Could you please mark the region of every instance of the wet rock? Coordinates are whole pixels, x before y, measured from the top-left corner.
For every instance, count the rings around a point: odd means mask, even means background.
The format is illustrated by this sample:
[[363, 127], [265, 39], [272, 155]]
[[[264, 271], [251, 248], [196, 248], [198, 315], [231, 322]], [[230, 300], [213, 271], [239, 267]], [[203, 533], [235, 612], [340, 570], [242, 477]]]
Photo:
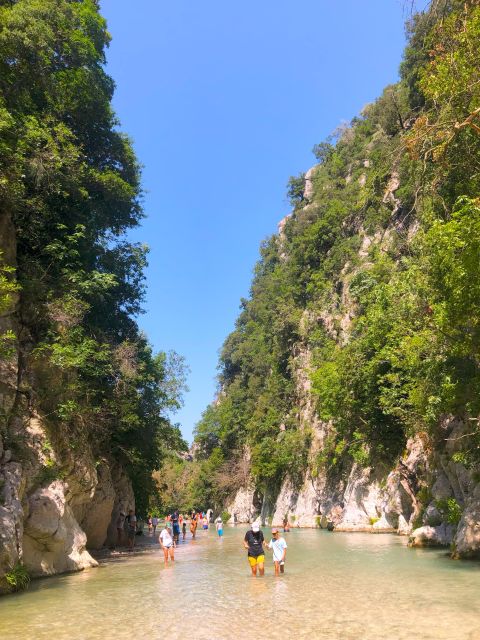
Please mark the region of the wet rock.
[[443, 524], [433, 527], [428, 525], [415, 529], [410, 536], [408, 544], [412, 547], [441, 547], [448, 546], [453, 542], [454, 528], [452, 525]]

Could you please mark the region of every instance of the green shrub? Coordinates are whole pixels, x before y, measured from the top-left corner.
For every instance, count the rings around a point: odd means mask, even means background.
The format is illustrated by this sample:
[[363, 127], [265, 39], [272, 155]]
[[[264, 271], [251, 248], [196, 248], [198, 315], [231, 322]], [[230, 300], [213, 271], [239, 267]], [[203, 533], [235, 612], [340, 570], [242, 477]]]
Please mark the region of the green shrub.
[[231, 514], [227, 511], [223, 511], [221, 514], [222, 521], [226, 524], [230, 519], [231, 518]]
[[372, 526], [381, 519], [378, 517], [370, 517], [369, 520], [369, 524]]
[[30, 576], [27, 570], [24, 565], [19, 562], [17, 562], [10, 571], [6, 573], [5, 578], [9, 587], [10, 591], [15, 592], [24, 590], [28, 588], [30, 581]]
[[461, 518], [462, 514], [462, 509], [454, 497], [450, 498], [441, 499], [435, 501], [435, 505], [438, 510], [442, 516], [448, 523], [457, 526]]

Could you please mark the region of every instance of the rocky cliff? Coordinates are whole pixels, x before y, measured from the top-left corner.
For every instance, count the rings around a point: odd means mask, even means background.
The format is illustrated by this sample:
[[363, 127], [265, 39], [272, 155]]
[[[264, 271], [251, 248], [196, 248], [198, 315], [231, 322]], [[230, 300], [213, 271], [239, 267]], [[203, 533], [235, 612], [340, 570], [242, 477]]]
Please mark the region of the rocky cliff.
[[[281, 526], [287, 520], [293, 527], [316, 527], [347, 532], [393, 533], [409, 536], [409, 546], [449, 546], [453, 558], [480, 558], [480, 490], [478, 470], [462, 465], [463, 438], [472, 437], [472, 427], [476, 433], [476, 420], [467, 421], [451, 416], [444, 416], [432, 433], [423, 432], [407, 439], [404, 451], [392, 467], [382, 464], [375, 467], [352, 463], [338, 473], [333, 473], [315, 464], [318, 454], [322, 452], [333, 429], [332, 423], [320, 420], [317, 409], [318, 399], [312, 391], [312, 355], [309, 350], [308, 336], [319, 323], [332, 339], [342, 343], [348, 342], [351, 323], [355, 316], [355, 305], [349, 294], [349, 284], [353, 278], [344, 267], [339, 279], [343, 293], [335, 315], [324, 310], [316, 316], [305, 310], [300, 321], [300, 334], [304, 337], [292, 347], [293, 377], [295, 385], [293, 405], [300, 430], [310, 432], [311, 442], [308, 457], [309, 463], [300, 483], [294, 483], [288, 473], [279, 488], [272, 492], [258, 489], [253, 478], [229, 500], [225, 507], [230, 515], [230, 523], [246, 523], [258, 520], [264, 525]], [[368, 262], [375, 246], [386, 252], [394, 234], [399, 232], [398, 225], [371, 236], [363, 232], [357, 256], [356, 273], [360, 272]], [[387, 183], [382, 202], [391, 206], [393, 216], [401, 205], [395, 194], [400, 186], [398, 174], [393, 173]], [[315, 171], [314, 167], [305, 174], [304, 207], [301, 215], [308, 215], [313, 189], [312, 183]], [[286, 261], [284, 231], [288, 217], [279, 222], [278, 246], [281, 259]], [[415, 221], [400, 231], [411, 240], [419, 227]], [[358, 179], [364, 183], [365, 172]]]
[[[88, 551], [115, 542], [115, 522], [120, 509], [136, 508], [131, 483], [120, 463], [108, 458], [96, 459], [87, 440], [72, 447], [68, 427], [52, 429], [47, 417], [42, 417], [38, 411], [38, 374], [46, 375], [47, 371], [40, 372], [31, 363], [32, 340], [27, 327], [22, 325], [17, 296], [0, 319], [0, 335], [10, 330], [21, 339], [0, 363], [0, 407], [4, 422], [0, 431], [0, 593], [9, 589], [4, 575], [11, 573], [20, 562], [31, 576], [41, 576], [83, 569], [97, 564]], [[15, 230], [8, 216], [0, 216], [0, 252], [4, 261], [11, 266], [16, 265], [16, 243]]]
[[147, 508], [153, 469], [159, 469], [166, 449], [183, 448], [178, 428], [169, 421], [169, 412], [179, 406], [183, 384], [182, 361], [175, 354], [155, 353], [136, 321], [144, 298], [144, 270], [148, 248], [129, 239], [126, 232], [138, 226], [143, 216], [140, 167], [130, 142], [120, 130], [111, 103], [115, 84], [106, 72], [106, 50], [111, 38], [97, 2], [72, 2], [68, 0], [20, 0], [3, 5], [0, 14], [0, 62], [2, 81], [0, 93], [0, 590], [25, 584], [29, 575], [43, 575], [78, 569], [95, 564], [88, 551], [111, 541], [117, 512], [134, 506], [133, 491], [141, 511]]

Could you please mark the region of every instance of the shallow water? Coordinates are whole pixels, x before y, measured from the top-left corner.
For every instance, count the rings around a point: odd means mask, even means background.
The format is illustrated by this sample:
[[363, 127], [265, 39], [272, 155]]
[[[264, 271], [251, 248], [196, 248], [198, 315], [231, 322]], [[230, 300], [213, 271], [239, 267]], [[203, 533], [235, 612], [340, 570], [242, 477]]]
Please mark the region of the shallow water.
[[387, 535], [332, 533], [315, 530], [295, 530], [285, 535], [288, 545], [286, 573], [278, 578], [273, 577], [271, 556], [267, 556], [265, 578], [252, 578], [242, 544], [245, 528], [226, 528], [223, 539], [218, 539], [214, 531], [199, 531], [197, 540], [179, 544], [175, 565], [165, 568], [159, 552], [108, 562], [100, 568], [69, 575], [35, 581], [26, 593], [0, 599], [0, 639], [108, 640], [174, 638], [178, 637], [199, 640], [319, 638], [350, 640], [457, 639], [480, 640], [480, 565], [450, 561], [443, 551], [407, 549], [404, 538]]

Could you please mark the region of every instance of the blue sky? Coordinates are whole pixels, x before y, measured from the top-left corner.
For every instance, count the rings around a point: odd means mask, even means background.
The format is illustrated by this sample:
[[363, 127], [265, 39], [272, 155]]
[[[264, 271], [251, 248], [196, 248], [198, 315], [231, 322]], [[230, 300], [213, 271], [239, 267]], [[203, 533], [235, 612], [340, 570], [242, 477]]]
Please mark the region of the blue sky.
[[404, 43], [402, 0], [239, 0], [193, 0], [101, 0], [101, 7], [113, 38], [108, 54], [108, 70], [117, 84], [114, 105], [124, 130], [132, 137], [137, 154], [144, 167], [145, 209], [148, 217], [132, 237], [150, 245], [146, 313], [138, 319], [157, 351], [173, 349], [184, 356], [191, 370], [184, 407], [175, 417], [188, 441], [203, 410], [215, 395], [218, 351], [228, 333], [233, 329], [241, 297], [247, 297], [260, 242], [276, 231], [278, 221], [289, 211], [284, 189], [289, 177], [306, 170], [315, 162], [310, 149], [377, 96], [385, 85], [396, 81]]

